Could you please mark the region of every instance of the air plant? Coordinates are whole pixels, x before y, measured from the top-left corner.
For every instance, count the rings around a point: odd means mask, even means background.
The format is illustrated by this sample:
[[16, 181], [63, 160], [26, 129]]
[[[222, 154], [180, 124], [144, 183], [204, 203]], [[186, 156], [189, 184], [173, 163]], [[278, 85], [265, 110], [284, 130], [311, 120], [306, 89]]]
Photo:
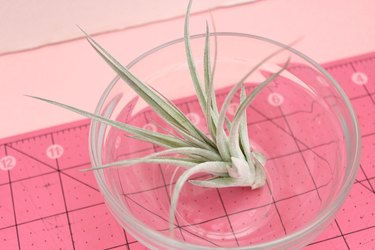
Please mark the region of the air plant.
[[[121, 64], [90, 36], [83, 31], [89, 43], [103, 59], [142, 99], [147, 102], [150, 106], [176, 133], [165, 134], [149, 130], [112, 120], [99, 115], [81, 110], [55, 101], [33, 96], [32, 97], [69, 110], [94, 120], [122, 130], [130, 134], [134, 138], [163, 147], [162, 151], [139, 158], [122, 160], [103, 165], [93, 166], [89, 170], [97, 170], [112, 167], [128, 167], [140, 163], [154, 163], [174, 165], [185, 169], [176, 182], [171, 199], [170, 214], [170, 223], [171, 229], [174, 222], [176, 207], [182, 187], [186, 182], [206, 188], [247, 187], [254, 189], [262, 187], [266, 181], [265, 166], [266, 160], [263, 154], [255, 151], [249, 141], [247, 123], [246, 110], [258, 94], [271, 82], [281, 74], [284, 69], [288, 66], [289, 60], [276, 72], [255, 87], [251, 93], [247, 94], [244, 85], [244, 81], [267, 61], [279, 51], [274, 52], [261, 61], [244, 76], [239, 82], [234, 85], [226, 97], [220, 111], [217, 106], [213, 78], [216, 58], [212, 69], [210, 59], [210, 32], [207, 24], [206, 27], [204, 57], [204, 87], [200, 81], [191, 51], [189, 28], [189, 19], [192, 0], [190, 0], [185, 17], [184, 38], [187, 61], [199, 104], [207, 123], [209, 135], [207, 135], [193, 124], [178, 107], [160, 93], [140, 80]], [[227, 113], [228, 107], [235, 94], [240, 91], [240, 104], [232, 120], [228, 120]], [[210, 178], [202, 180], [190, 179], [194, 174], [209, 174]]]

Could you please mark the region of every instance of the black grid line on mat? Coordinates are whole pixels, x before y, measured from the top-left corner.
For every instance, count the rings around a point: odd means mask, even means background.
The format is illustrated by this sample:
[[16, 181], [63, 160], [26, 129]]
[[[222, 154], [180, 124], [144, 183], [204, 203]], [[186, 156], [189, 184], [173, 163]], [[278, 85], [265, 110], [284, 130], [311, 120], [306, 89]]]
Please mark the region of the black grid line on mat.
[[[88, 162], [79, 164], [60, 170], [58, 159], [56, 161], [57, 169], [27, 153], [12, 146], [33, 140], [39, 137], [51, 137], [52, 143], [54, 143], [53, 135], [56, 133], [68, 133], [73, 130], [78, 129], [88, 129], [90, 123], [86, 120], [79, 125], [73, 127], [65, 128], [61, 130], [49, 131], [38, 134], [40, 135], [30, 137], [26, 136], [24, 138], [0, 144], [0, 146], [4, 146], [5, 154], [6, 156], [8, 154], [7, 149], [9, 147], [43, 164], [47, 167], [51, 168], [51, 172], [44, 173], [39, 175], [12, 181], [10, 173], [8, 171], [8, 178], [9, 182], [0, 185], [9, 185], [14, 213], [15, 224], [0, 229], [1, 230], [11, 227], [15, 227], [17, 235], [18, 247], [21, 248], [20, 240], [18, 232], [18, 226], [39, 220], [42, 220], [48, 217], [42, 217], [29, 221], [18, 224], [14, 201], [12, 185], [17, 182], [40, 177], [57, 172], [58, 172], [61, 187], [63, 192], [63, 183], [60, 175], [65, 175], [79, 182], [80, 180], [64, 172], [68, 169], [76, 168], [91, 164]], [[340, 237], [344, 239], [346, 246], [350, 249], [349, 245], [345, 238], [345, 236], [357, 233], [366, 230], [374, 228], [374, 225], [344, 233], [341, 231], [339, 223], [335, 221], [340, 231], [341, 235], [318, 241], [310, 244], [312, 245]], [[355, 63], [364, 62], [375, 59], [375, 55], [371, 55], [363, 58], [358, 58], [353, 61], [345, 62], [335, 65], [329, 65], [327, 68], [328, 72], [332, 68], [336, 68], [342, 65], [350, 65], [356, 73]], [[69, 218], [69, 213], [75, 211], [105, 204], [101, 203], [92, 205], [73, 210], [68, 210], [65, 202], [65, 212], [47, 216], [52, 217], [58, 215], [65, 215], [67, 216], [72, 243], [74, 248], [73, 232], [72, 234]], [[320, 146], [307, 147], [302, 149], [298, 147], [298, 143], [302, 144], [304, 143], [293, 135], [292, 131], [283, 131], [292, 136], [296, 143], [299, 150], [292, 153], [304, 155], [301, 153], [308, 150], [320, 157], [320, 155], [314, 152], [314, 148], [319, 147]], [[361, 164], [361, 171], [363, 172], [365, 179], [356, 181], [355, 185], [362, 185], [364, 181], [369, 184], [369, 191], [374, 192], [374, 188], [371, 183], [371, 182], [375, 177], [369, 178], [364, 167]], [[374, 93], [370, 92], [366, 85], [362, 85], [366, 92], [366, 95], [351, 97], [350, 100], [356, 100], [364, 98], [369, 98], [375, 106], [375, 101], [373, 97]], [[295, 113], [291, 113], [289, 114], [282, 114], [281, 116], [269, 118], [265, 116], [260, 122], [272, 121], [273, 119], [284, 118], [286, 121], [290, 115], [295, 115]], [[125, 246], [129, 249], [131, 249], [130, 245], [136, 243], [133, 241], [129, 243], [125, 230], [124, 232], [126, 241], [124, 244], [107, 248], [108, 249]], [[314, 181], [315, 188], [306, 192], [317, 192], [319, 195], [319, 190], [323, 186], [317, 187]], [[278, 200], [274, 200], [272, 204], [276, 205], [279, 202], [291, 198], [290, 197]], [[364, 137], [373, 136], [375, 132], [371, 132], [362, 136]], [[164, 186], [154, 188], [163, 188], [167, 190], [167, 186], [164, 180]], [[229, 216], [234, 214], [226, 214], [225, 215], [230, 222]], [[183, 231], [185, 226], [179, 226]], [[183, 232], [192, 234], [188, 230]], [[82, 182], [80, 183], [87, 185], [86, 183]], [[263, 206], [271, 205], [269, 203]], [[123, 191], [124, 195], [127, 196], [125, 192]], [[212, 220], [219, 219], [217, 218], [213, 218]], [[313, 109], [313, 105], [312, 103], [311, 109]], [[276, 156], [275, 158], [284, 156]], [[150, 190], [143, 190], [146, 192]], [[97, 190], [94, 186], [93, 188]]]

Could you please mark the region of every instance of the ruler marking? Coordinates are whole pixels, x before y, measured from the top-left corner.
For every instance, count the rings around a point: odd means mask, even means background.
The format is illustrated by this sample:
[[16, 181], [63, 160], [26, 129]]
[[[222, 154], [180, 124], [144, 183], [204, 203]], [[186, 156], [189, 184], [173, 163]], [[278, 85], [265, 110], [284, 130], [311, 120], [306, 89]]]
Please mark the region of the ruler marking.
[[181, 230], [196, 237], [209, 243], [210, 243], [215, 246], [219, 247], [221, 246], [217, 244], [210, 240], [192, 232], [183, 227], [182, 229], [181, 227]]
[[311, 246], [321, 243], [336, 239], [342, 237], [341, 235], [337, 235], [337, 236], [326, 238], [328, 239], [318, 240], [320, 241], [315, 241], [307, 245], [307, 246]]
[[269, 191], [271, 195], [272, 201], [271, 205], [272, 204], [273, 204], [275, 208], [277, 214], [283, 229], [284, 233], [284, 235], [287, 235], [287, 231], [284, 223], [279, 210], [277, 204], [278, 201], [276, 201], [272, 191], [268, 182], [267, 180], [266, 183], [266, 184]]
[[346, 238], [343, 233], [340, 226], [339, 225], [338, 221], [336, 220], [338, 219], [334, 219], [334, 221], [340, 233], [340, 236], [343, 238], [344, 242], [348, 249], [350, 249], [350, 247], [346, 239]]
[[[57, 170], [41, 174], [34, 176], [27, 177], [19, 179], [12, 181], [13, 185], [15, 183], [21, 182], [32, 179], [45, 176], [45, 175], [49, 175], [57, 172], [55, 171]], [[8, 184], [10, 183], [6, 183], [3, 185]]]
[[363, 85], [364, 88], [368, 96], [374, 105], [375, 105], [375, 101], [373, 97], [367, 87], [368, 86]]
[[[367, 95], [370, 99], [375, 106], [375, 101], [367, 87], [366, 84], [364, 84], [362, 85]], [[351, 62], [349, 63], [354, 72], [359, 72], [355, 67], [353, 62]]]
[[[289, 132], [274, 121], [263, 113], [257, 109], [253, 107], [253, 108], [256, 112], [264, 117], [269, 121], [272, 123], [281, 130], [288, 135], [292, 137], [293, 137]], [[304, 150], [308, 150], [315, 154], [318, 157], [323, 160], [327, 162], [327, 160], [319, 154], [314, 151], [313, 149], [314, 148], [307, 145], [299, 139], [296, 137], [294, 137], [294, 138], [307, 149]]]
[[[225, 216], [232, 232], [234, 238], [236, 242], [237, 246], [240, 246], [239, 242], [237, 238], [237, 236], [233, 228], [233, 226], [227, 211], [225, 204], [224, 204], [222, 196], [219, 189], [217, 188], [216, 187], [217, 193], [219, 197], [220, 202], [224, 211]], [[190, 113], [191, 111], [189, 104], [189, 103], [186, 103], [186, 107], [188, 112]], [[190, 104], [194, 104], [192, 103], [194, 102], [190, 103]]]
[[367, 98], [369, 94], [372, 95], [374, 95], [375, 93], [375, 92], [371, 92], [366, 94], [353, 97], [350, 98], [351, 101], [354, 100], [365, 98]]
[[103, 249], [105, 250], [109, 250], [117, 248], [124, 246], [128, 247], [127, 248], [127, 249], [131, 249], [129, 247], [129, 243], [124, 243], [126, 244], [121, 244], [111, 247]]
[[371, 189], [370, 192], [371, 190], [374, 194], [375, 192], [374, 187], [373, 187], [371, 182], [368, 177], [368, 176], [364, 170], [362, 166], [362, 164], [360, 164], [360, 168], [363, 173], [365, 177], [365, 181], [366, 179]]
[[375, 135], [375, 132], [371, 132], [373, 133], [370, 133], [362, 135], [362, 137], [368, 137], [374, 135]]
[[[18, 249], [21, 249], [20, 239], [19, 235], [17, 219], [16, 211], [15, 207], [14, 196], [14, 191], [12, 186], [12, 182], [11, 178], [10, 171], [8, 171], [8, 176], [10, 191], [12, 204], [14, 219], [15, 223], [14, 227], [15, 226], [17, 238], [18, 245]], [[4, 147], [5, 154], [7, 157], [8, 153], [7, 150], [7, 146]]]
[[[318, 196], [320, 200], [322, 200], [319, 192], [319, 188], [318, 188], [315, 180], [308, 165], [304, 156], [302, 152], [301, 151], [301, 156], [309, 173], [310, 177], [312, 180], [316, 190]], [[300, 152], [300, 147], [296, 140], [296, 139], [292, 130], [286, 117], [284, 117], [284, 119], [291, 133], [297, 147]], [[350, 248], [344, 235], [343, 234], [338, 222], [337, 221], [335, 218], [335, 223], [337, 226], [340, 233], [340, 235], [343, 239], [349, 250]], [[280, 108], [279, 108], [282, 114], [283, 112], [281, 108]], [[279, 214], [280, 220], [281, 218]], [[285, 228], [284, 229], [285, 231]]]
[[[68, 211], [67, 204], [65, 196], [64, 187], [62, 180], [60, 167], [58, 158], [55, 159], [56, 162], [57, 170], [59, 178], [62, 195], [64, 203], [65, 212], [68, 224], [71, 240], [73, 249], [75, 249], [75, 244], [72, 231], [69, 215]], [[50, 133], [50, 136], [52, 144], [53, 145], [55, 144], [54, 137], [53, 133]]]
[[[121, 190], [121, 194], [119, 195], [123, 196], [123, 198], [130, 210], [131, 210], [127, 195], [126, 196], [125, 191], [122, 183], [123, 182], [119, 181], [119, 183]], [[127, 233], [123, 227], [122, 230], [124, 236], [125, 242], [126, 243], [122, 244], [126, 246], [128, 250], [130, 250], [129, 241], [127, 234]], [[119, 168], [116, 168], [115, 171], [117, 172], [117, 176], [119, 180], [120, 180], [120, 171]], [[116, 161], [117, 161], [119, 157], [117, 154]]]
[[[312, 174], [309, 166], [306, 161], [305, 157], [301, 150], [299, 143], [298, 144], [297, 139], [295, 136], [287, 118], [287, 117], [284, 116], [284, 113], [281, 107], [277, 108], [279, 109], [287, 126], [291, 136], [293, 139], [301, 157], [313, 183], [316, 192], [320, 201], [322, 201], [322, 199], [318, 190], [318, 187], [314, 178]], [[279, 211], [271, 189], [267, 180], [267, 183], [266, 181], [269, 191], [271, 192], [273, 201], [274, 201], [274, 205], [276, 209], [276, 210], [284, 231], [286, 235], [287, 233], [283, 220]]]
[[83, 163], [75, 165], [68, 167], [65, 168], [60, 171], [65, 172], [68, 170], [69, 170], [80, 167], [87, 166], [91, 166], [91, 162], [86, 162], [88, 163]]
[[[121, 195], [123, 196], [126, 203], [129, 208], [130, 208], [129, 201], [128, 203], [127, 195], [125, 193], [122, 182], [120, 181], [119, 181], [122, 194]], [[126, 245], [128, 250], [130, 250], [128, 236], [127, 238], [127, 233], [124, 228], [122, 229], [125, 239], [125, 245]], [[120, 179], [119, 169], [117, 168], [116, 167], [117, 177]]]
[[361, 181], [360, 181], [356, 179], [355, 182], [356, 183], [360, 185], [371, 193], [375, 194], [374, 193], [374, 191], [372, 191], [370, 187], [368, 187], [362, 183], [366, 181], [366, 179]]
[[[9, 226], [2, 228], [0, 228], [0, 230], [16, 226], [20, 226], [38, 221], [43, 221], [41, 220], [52, 218], [58, 216], [60, 216], [66, 214], [65, 210], [64, 212], [61, 212], [46, 216], [45, 216], [30, 220], [18, 223], [14, 225]], [[85, 206], [83, 207], [70, 210], [68, 210], [68, 213], [70, 213], [78, 211], [89, 208], [98, 206], [106, 204], [103, 202], [101, 202], [96, 204]]]
[[[15, 224], [8, 227], [15, 227], [17, 232], [17, 238], [20, 249], [20, 239], [18, 233], [18, 226], [21, 224], [17, 224], [16, 217], [16, 213], [15, 206], [13, 198], [13, 193], [12, 184], [16, 183], [16, 182], [39, 177], [53, 173], [58, 170], [59, 174], [61, 187], [63, 185], [61, 177], [61, 172], [77, 181], [77, 179], [64, 172], [68, 169], [76, 168], [81, 166], [90, 165], [90, 162], [84, 164], [80, 164], [70, 167], [66, 169], [57, 169], [25, 153], [25, 155], [45, 165], [53, 170], [53, 171], [39, 175], [31, 177], [21, 179], [13, 181], [11, 180], [10, 171], [8, 174], [9, 183], [4, 183], [0, 185], [1, 186], [9, 184], [11, 188], [12, 202], [14, 213], [15, 220]], [[25, 137], [21, 139], [16, 139], [10, 142], [1, 143], [0, 146], [4, 146], [6, 151], [7, 147], [17, 151], [21, 152], [12, 146], [19, 144], [24, 143], [31, 140], [31, 142], [35, 140], [40, 137], [40, 138], [51, 135], [53, 138], [53, 134], [57, 134], [61, 133], [63, 134], [68, 133], [76, 129], [82, 130], [81, 129], [89, 127], [90, 124], [87, 119], [87, 124], [80, 125], [74, 126], [68, 128], [60, 129], [56, 129], [51, 134], [51, 131], [42, 133], [36, 135]], [[367, 62], [375, 59], [375, 54], [373, 55], [369, 55], [354, 59], [350, 59], [346, 61], [338, 62], [334, 62], [332, 64], [325, 67], [328, 71], [334, 68], [339, 68], [342, 70], [346, 66], [351, 64], [355, 71], [354, 64], [360, 62]], [[340, 229], [341, 235], [330, 238], [325, 240], [319, 241], [320, 242], [338, 238], [339, 237], [343, 237], [345, 244], [349, 247], [348, 243], [346, 241], [344, 236], [365, 230], [367, 230], [375, 227], [375, 225], [372, 226], [352, 231], [348, 233], [342, 233]], [[375, 105], [374, 96], [375, 92], [370, 92], [367, 86], [363, 86], [367, 94], [350, 98], [350, 100], [354, 100], [362, 98], [369, 97]], [[356, 183], [365, 187], [362, 182], [369, 182], [371, 190], [367, 187], [365, 188], [370, 191], [375, 189], [371, 184], [371, 180], [375, 179], [375, 177], [368, 178], [365, 172], [363, 171], [365, 178], [364, 180], [357, 180]], [[175, 104], [179, 106], [186, 104], [185, 105], [193, 104], [197, 103], [197, 100], [181, 100]], [[299, 150], [302, 152], [293, 152], [284, 156], [281, 155], [276, 157], [284, 157], [291, 154], [299, 153], [304, 152], [311, 149], [314, 154], [317, 154], [312, 150], [319, 147], [319, 145], [313, 147]], [[282, 118], [280, 117], [275, 117], [271, 118], [265, 117], [265, 119], [257, 122], [263, 122], [272, 121], [272, 119]], [[118, 245], [121, 246], [126, 246], [130, 249], [128, 240], [125, 231], [124, 231], [126, 242], [124, 245]], [[69, 223], [69, 213], [75, 210], [68, 211], [66, 208], [66, 212], [61, 214], [67, 214], [68, 222]], [[361, 137], [366, 137], [375, 135], [375, 132], [363, 135]], [[74, 243], [72, 231], [70, 231], [73, 245], [74, 248]], [[289, 114], [284, 114], [285, 118], [294, 113]], [[360, 168], [364, 171], [365, 167], [361, 165]], [[92, 205], [93, 206], [105, 204], [103, 203]], [[225, 96], [225, 94], [220, 94], [217, 96]], [[305, 111], [297, 111], [297, 113], [302, 112], [307, 112]], [[314, 191], [321, 188], [319, 187], [313, 190]], [[295, 139], [299, 139], [292, 136], [294, 140]], [[62, 187], [63, 196], [64, 192], [63, 187]], [[317, 244], [315, 242], [309, 245]], [[167, 186], [163, 185], [163, 189]], [[338, 227], [339, 227], [337, 220], [336, 222]], [[31, 222], [23, 222], [23, 224]], [[64, 199], [65, 207], [66, 203]], [[36, 220], [44, 219], [40, 218]], [[276, 126], [278, 125], [274, 123]], [[7, 150], [5, 153], [7, 154]], [[65, 199], [65, 195], [63, 198]], [[125, 200], [127, 199], [125, 196]], [[84, 208], [80, 208], [79, 210]], [[282, 129], [281, 127], [278, 128]]]
[[28, 157], [38, 162], [51, 169], [55, 171], [57, 170], [56, 168], [50, 165], [49, 164], [42, 161], [27, 153], [19, 149], [13, 147], [9, 145], [7, 146], [13, 150], [17, 151], [18, 153], [23, 154], [23, 155]]
[[[56, 126], [49, 128], [43, 129], [43, 131], [46, 130], [50, 130], [46, 132], [44, 132], [39, 133], [36, 131], [33, 133], [38, 133], [37, 135], [28, 136], [25, 135], [29, 134], [29, 133], [18, 135], [21, 136], [27, 136], [21, 139], [16, 139], [10, 142], [8, 142], [0, 143], [0, 147], [1, 146], [8, 144], [13, 144], [22, 143], [26, 140], [29, 140], [33, 138], [37, 138], [46, 137], [50, 135], [51, 134], [51, 130], [53, 130], [53, 133], [57, 134], [62, 131], [70, 131], [80, 126], [89, 127], [90, 125], [89, 119], [85, 119], [77, 122], [84, 122], [88, 124], [80, 125], [79, 126], [77, 125], [72, 127], [60, 129], [56, 128]], [[65, 125], [69, 127], [69, 123]], [[7, 140], [7, 138], [6, 138], [3, 140]], [[74, 123], [78, 123], [76, 122], [71, 122]], [[55, 130], [52, 129], [57, 129]]]
[[[49, 172], [48, 172], [33, 176], [22, 178], [15, 180], [12, 181], [12, 183], [15, 183], [24, 181], [40, 177], [51, 174], [56, 173], [57, 170], [56, 169]], [[70, 169], [80, 167], [85, 165], [89, 165], [90, 163], [86, 164], [80, 164], [76, 166], [71, 167], [63, 169], [61, 171], [63, 174], [68, 176], [72, 178], [73, 178], [73, 177], [65, 173], [65, 171], [70, 170]], [[0, 186], [1, 186], [9, 184], [9, 182], [7, 182], [0, 184]], [[90, 186], [90, 187], [95, 189], [94, 187]], [[74, 178], [75, 180], [79, 181], [78, 180]], [[96, 189], [96, 191], [100, 191], [98, 190]], [[87, 183], [86, 185], [88, 185]]]
[[[299, 143], [297, 142], [297, 138], [296, 138], [290, 125], [289, 122], [285, 116], [284, 117], [284, 121], [285, 121], [288, 128], [294, 141], [297, 148], [300, 153], [301, 156], [310, 176], [316, 189], [319, 199], [322, 200], [319, 192], [318, 191], [316, 182], [311, 172], [309, 165], [308, 165], [304, 155], [301, 150]], [[280, 112], [283, 114], [283, 111], [281, 107], [279, 107]]]
[[95, 191], [100, 192], [99, 189], [96, 188], [78, 179], [73, 176], [70, 175], [63, 171], [60, 171], [60, 173], [76, 181], [76, 182], [81, 183], [81, 184], [86, 186], [91, 189]]
[[[171, 198], [168, 192], [167, 184], [166, 182], [164, 173], [160, 164], [157, 164], [158, 166], [159, 171], [161, 175], [163, 182], [163, 187], [168, 198], [169, 204], [171, 204]], [[175, 216], [176, 223], [180, 233], [180, 234], [184, 241], [185, 239], [185, 237], [182, 232], [179, 221], [178, 220], [177, 216]], [[146, 114], [144, 114], [144, 118], [147, 124], [148, 123], [150, 122]], [[157, 149], [157, 148], [155, 144], [153, 144], [152, 147], [154, 150], [155, 153]]]
[[[238, 214], [250, 211], [256, 209], [272, 205], [273, 203], [272, 201], [271, 203], [267, 203], [256, 207], [249, 208], [234, 212], [230, 213], [228, 213], [229, 216]], [[61, 212], [55, 214], [30, 220], [31, 221], [26, 221], [18, 224], [18, 225], [22, 225], [31, 223], [36, 221], [50, 218], [62, 215], [66, 214], [64, 213], [66, 212]], [[274, 202], [278, 202], [287, 200], [303, 195], [316, 191], [316, 189], [315, 188], [307, 191], [277, 200]], [[198, 225], [213, 221], [219, 219], [226, 218], [226, 214], [221, 216], [215, 217], [207, 220], [195, 223], [188, 225], [183, 225], [180, 227], [188, 227], [192, 225]], [[106, 203], [102, 202], [97, 204], [96, 204], [74, 209], [67, 211], [70, 213], [97, 206], [104, 205]], [[4, 229], [15, 226], [13, 225], [4, 228], [0, 228], [0, 230]], [[131, 200], [139, 206], [142, 206], [139, 204], [130, 198]], [[319, 189], [326, 186], [327, 185], [323, 185], [319, 187]], [[164, 221], [168, 221], [162, 217], [161, 217]]]

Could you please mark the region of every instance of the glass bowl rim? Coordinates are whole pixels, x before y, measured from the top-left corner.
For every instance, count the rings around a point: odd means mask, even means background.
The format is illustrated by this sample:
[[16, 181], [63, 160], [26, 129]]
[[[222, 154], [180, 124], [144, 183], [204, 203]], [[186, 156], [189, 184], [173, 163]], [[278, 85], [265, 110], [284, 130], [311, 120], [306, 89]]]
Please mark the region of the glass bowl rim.
[[[357, 172], [359, 168], [361, 149], [361, 139], [358, 122], [353, 108], [348, 98], [342, 88], [332, 76], [319, 64], [309, 57], [289, 46], [274, 40], [260, 36], [245, 33], [229, 32], [212, 32], [209, 36], [239, 37], [248, 38], [262, 41], [290, 51], [305, 60], [317, 69], [329, 80], [331, 85], [337, 90], [345, 105], [350, 116], [350, 120], [354, 130], [354, 140], [351, 142], [354, 149], [353, 160], [347, 163], [347, 167], [350, 166], [352, 171], [346, 176], [334, 202], [333, 200], [331, 207], [327, 207], [320, 212], [318, 216], [311, 222], [300, 229], [290, 234], [271, 241], [255, 244], [250, 246], [234, 247], [229, 249], [242, 250], [270, 248], [277, 247], [282, 244], [291, 243], [306, 236], [310, 232], [315, 230], [331, 219], [332, 217], [341, 206], [349, 192], [354, 181]], [[122, 216], [116, 213], [126, 214], [121, 205], [107, 188], [103, 170], [96, 170], [94, 174], [100, 189], [106, 201], [109, 205], [111, 212], [118, 216], [128, 224], [131, 224], [133, 228], [131, 231], [135, 231], [142, 234], [149, 239], [159, 241], [163, 246], [205, 250], [214, 249], [228, 249], [228, 248], [200, 246], [170, 238], [144, 226], [131, 216]], [[131, 61], [126, 67], [129, 69], [146, 57], [162, 49], [175, 44], [183, 42], [185, 38], [178, 38], [162, 44], [151, 49], [143, 53]], [[94, 145], [96, 139], [95, 132], [99, 122], [92, 121], [90, 126], [89, 145], [91, 162], [95, 162], [96, 152]], [[99, 114], [109, 93], [120, 78], [118, 74], [108, 86], [103, 93], [95, 110], [95, 114]], [[201, 34], [191, 35], [191, 39], [204, 38], [206, 34]]]

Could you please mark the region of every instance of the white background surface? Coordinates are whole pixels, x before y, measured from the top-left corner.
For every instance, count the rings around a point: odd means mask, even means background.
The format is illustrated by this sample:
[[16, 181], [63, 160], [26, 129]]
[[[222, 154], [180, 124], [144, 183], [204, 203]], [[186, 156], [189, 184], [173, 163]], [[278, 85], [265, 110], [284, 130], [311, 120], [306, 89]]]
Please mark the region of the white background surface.
[[[49, 44], [82, 37], [82, 33], [75, 27], [76, 23], [85, 28], [87, 32], [94, 34], [121, 29], [127, 28], [155, 21], [168, 19], [184, 15], [185, 9], [183, 6], [187, 5], [187, 1], [165, 0], [110, 0], [108, 1], [100, 0], [0, 0], [0, 32], [1, 36], [0, 49], [0, 54], [32, 48], [38, 47], [45, 44]], [[194, 2], [194, 10], [195, 12], [222, 7], [245, 2], [251, 2], [255, 0], [204, 0]]]
[[[24, 93], [48, 98], [76, 106], [89, 111], [93, 111], [102, 92], [115, 75], [83, 39], [53, 45], [18, 53], [14, 53], [0, 56], [0, 138], [80, 119], [81, 117], [70, 112], [24, 97]], [[364, 53], [375, 51], [375, 0], [266, 0], [253, 4], [245, 4], [228, 8], [216, 9], [213, 13], [218, 31], [227, 31], [251, 33], [271, 38], [286, 43], [303, 36], [302, 41], [295, 47], [319, 62], [325, 62]], [[183, 17], [167, 20], [95, 36], [98, 41], [125, 65], [141, 53], [160, 44], [183, 35]], [[205, 12], [192, 16], [191, 23], [191, 34], [203, 33], [206, 20], [210, 18]], [[175, 9], [183, 13], [186, 7], [186, 1], [176, 1]], [[77, 30], [71, 22], [58, 24], [68, 29]], [[143, 9], [138, 11], [139, 15], [149, 13]], [[98, 18], [95, 25], [102, 26], [102, 21]], [[30, 20], [39, 20], [37, 16], [30, 16]], [[0, 45], [6, 39], [1, 35]], [[5, 4], [13, 1], [0, 0]], [[0, 21], [2, 26], [8, 26]]]

